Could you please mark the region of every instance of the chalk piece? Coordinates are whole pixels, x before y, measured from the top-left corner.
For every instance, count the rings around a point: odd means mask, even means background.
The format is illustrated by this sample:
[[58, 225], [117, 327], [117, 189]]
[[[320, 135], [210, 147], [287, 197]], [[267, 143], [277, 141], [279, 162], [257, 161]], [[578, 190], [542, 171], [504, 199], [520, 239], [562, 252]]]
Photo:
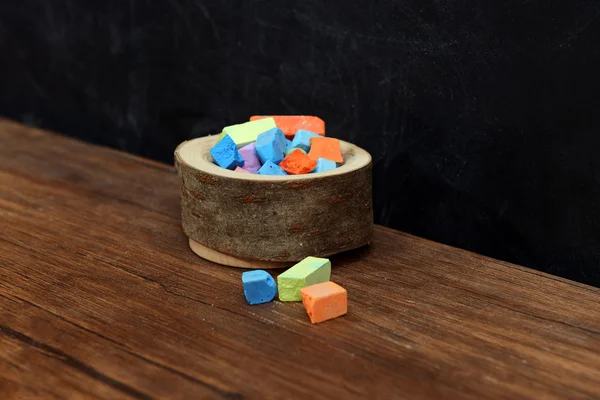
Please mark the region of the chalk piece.
[[244, 166], [244, 160], [238, 150], [234, 142], [230, 136], [226, 135], [214, 145], [210, 152], [211, 155], [215, 163], [223, 168], [234, 170], [236, 167]]
[[256, 151], [260, 160], [263, 164], [269, 161], [275, 164], [279, 164], [284, 158], [286, 150], [286, 141], [282, 131], [278, 128], [274, 128], [260, 134], [256, 139], [255, 146]]
[[258, 174], [263, 175], [287, 175], [287, 174], [282, 168], [275, 164], [270, 161], [268, 161], [258, 170]]
[[291, 175], [306, 174], [310, 173], [317, 165], [317, 162], [308, 157], [301, 149], [296, 149], [284, 158], [279, 165], [285, 172]]
[[244, 146], [255, 141], [260, 134], [276, 127], [275, 121], [272, 117], [263, 119], [225, 127], [219, 137], [219, 140], [226, 135], [230, 136], [238, 147]]
[[256, 152], [254, 142], [249, 144], [239, 149], [239, 151], [242, 156], [244, 160], [244, 169], [251, 173], [256, 174], [262, 165], [260, 161]]
[[237, 172], [246, 173], [250, 173], [249, 171], [245, 170], [246, 169], [240, 167], [236, 167], [234, 171]]
[[320, 158], [317, 160], [317, 164], [315, 168], [312, 172], [314, 173], [325, 172], [335, 169], [337, 166], [336, 162], [324, 158]]
[[270, 274], [263, 270], [254, 270], [252, 271], [244, 272], [242, 275], [242, 279], [245, 297], [248, 303], [252, 305], [266, 303], [272, 301], [277, 292], [277, 286], [274, 279], [272, 278]]
[[308, 153], [309, 157], [316, 161], [320, 158], [324, 158], [333, 161], [337, 163], [343, 163], [343, 157], [341, 151], [340, 143], [339, 139], [331, 138], [313, 137], [309, 140], [311, 140], [311, 147]]
[[289, 148], [286, 152], [286, 156], [290, 154], [294, 151], [297, 150], [305, 154], [307, 154], [307, 152], [301, 149]]
[[298, 130], [292, 142], [292, 147], [301, 149], [305, 151], [305, 152], [309, 152], [311, 144], [310, 139], [313, 137], [321, 137], [315, 133], [305, 130]]
[[291, 153], [294, 149], [292, 146], [292, 141], [288, 139], [286, 139], [286, 152], [285, 154], [286, 156]]
[[300, 290], [303, 304], [312, 323], [314, 324], [335, 318], [347, 314], [347, 291], [340, 286], [332, 282], [325, 282], [306, 287]]
[[279, 297], [281, 301], [301, 301], [300, 289], [316, 284], [329, 281], [331, 273], [331, 264], [329, 260], [324, 258], [308, 257], [303, 260], [281, 274], [277, 278], [279, 290]]
[[249, 121], [253, 121], [272, 117], [278, 127], [282, 129], [285, 135], [288, 139], [292, 139], [298, 130], [307, 130], [322, 136], [325, 136], [325, 123], [321, 118], [314, 116], [284, 115], [280, 115], [276, 116], [252, 116]]

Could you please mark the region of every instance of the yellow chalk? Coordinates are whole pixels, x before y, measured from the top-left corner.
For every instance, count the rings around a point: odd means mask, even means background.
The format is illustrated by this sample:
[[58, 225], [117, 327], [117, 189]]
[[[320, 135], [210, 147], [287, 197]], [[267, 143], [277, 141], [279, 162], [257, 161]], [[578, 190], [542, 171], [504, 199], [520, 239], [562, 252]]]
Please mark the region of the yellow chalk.
[[230, 136], [238, 147], [243, 146], [256, 141], [257, 137], [262, 133], [276, 127], [275, 120], [272, 118], [264, 118], [266, 119], [257, 120], [235, 125], [224, 127], [219, 137], [219, 140], [226, 135]]

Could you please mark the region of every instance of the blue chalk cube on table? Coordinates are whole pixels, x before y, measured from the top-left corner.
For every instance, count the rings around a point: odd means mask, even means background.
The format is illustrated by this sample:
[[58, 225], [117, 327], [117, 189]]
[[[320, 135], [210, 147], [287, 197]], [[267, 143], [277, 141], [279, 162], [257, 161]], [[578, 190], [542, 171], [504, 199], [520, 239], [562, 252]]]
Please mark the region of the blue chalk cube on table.
[[298, 130], [295, 135], [292, 142], [292, 147], [301, 149], [307, 152], [310, 150], [311, 143], [310, 140], [313, 137], [321, 137], [317, 134], [306, 130]]
[[238, 167], [242, 167], [244, 164], [244, 160], [242, 156], [239, 152], [235, 143], [229, 135], [226, 135], [210, 149], [210, 153], [215, 163], [221, 167], [232, 170]]
[[270, 161], [267, 161], [258, 171], [257, 173], [261, 175], [287, 175], [287, 174], [282, 168]]
[[277, 292], [277, 286], [275, 281], [270, 274], [263, 270], [253, 270], [255, 271], [244, 272], [242, 275], [242, 281], [244, 289], [244, 294], [248, 303], [252, 305], [266, 303], [272, 301]]
[[312, 170], [313, 173], [324, 172], [332, 170], [336, 168], [337, 168], [336, 162], [323, 158], [319, 158], [317, 161], [317, 165], [313, 171]]
[[283, 131], [279, 128], [273, 128], [260, 134], [255, 143], [255, 149], [262, 163], [265, 164], [268, 160], [275, 164], [279, 164], [285, 156], [287, 144]]

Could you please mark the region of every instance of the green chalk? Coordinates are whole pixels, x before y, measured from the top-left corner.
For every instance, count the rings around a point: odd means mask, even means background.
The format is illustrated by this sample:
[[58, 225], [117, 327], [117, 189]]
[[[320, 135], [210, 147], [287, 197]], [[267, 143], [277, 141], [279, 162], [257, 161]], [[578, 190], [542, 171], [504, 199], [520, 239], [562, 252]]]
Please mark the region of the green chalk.
[[243, 146], [256, 141], [257, 137], [262, 133], [276, 127], [275, 121], [272, 117], [239, 124], [225, 127], [219, 137], [219, 140], [226, 135], [230, 136], [238, 147]]
[[312, 285], [329, 281], [331, 273], [331, 264], [329, 260], [324, 258], [308, 257], [281, 274], [277, 277], [279, 294], [280, 301], [302, 301], [300, 289]]

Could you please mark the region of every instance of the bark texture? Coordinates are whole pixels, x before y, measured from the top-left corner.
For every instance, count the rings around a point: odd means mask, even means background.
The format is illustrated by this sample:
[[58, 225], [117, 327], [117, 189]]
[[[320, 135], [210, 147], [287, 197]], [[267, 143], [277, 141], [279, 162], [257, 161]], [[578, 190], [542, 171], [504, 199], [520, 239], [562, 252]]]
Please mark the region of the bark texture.
[[176, 164], [180, 179], [183, 230], [189, 238], [211, 249], [234, 256], [257, 260], [280, 261], [298, 261], [308, 256], [327, 256], [362, 246], [370, 242], [373, 234], [372, 185], [372, 168], [371, 163], [345, 174], [319, 177], [298, 181], [275, 181], [243, 180], [201, 171], [183, 162], [176, 152]]

